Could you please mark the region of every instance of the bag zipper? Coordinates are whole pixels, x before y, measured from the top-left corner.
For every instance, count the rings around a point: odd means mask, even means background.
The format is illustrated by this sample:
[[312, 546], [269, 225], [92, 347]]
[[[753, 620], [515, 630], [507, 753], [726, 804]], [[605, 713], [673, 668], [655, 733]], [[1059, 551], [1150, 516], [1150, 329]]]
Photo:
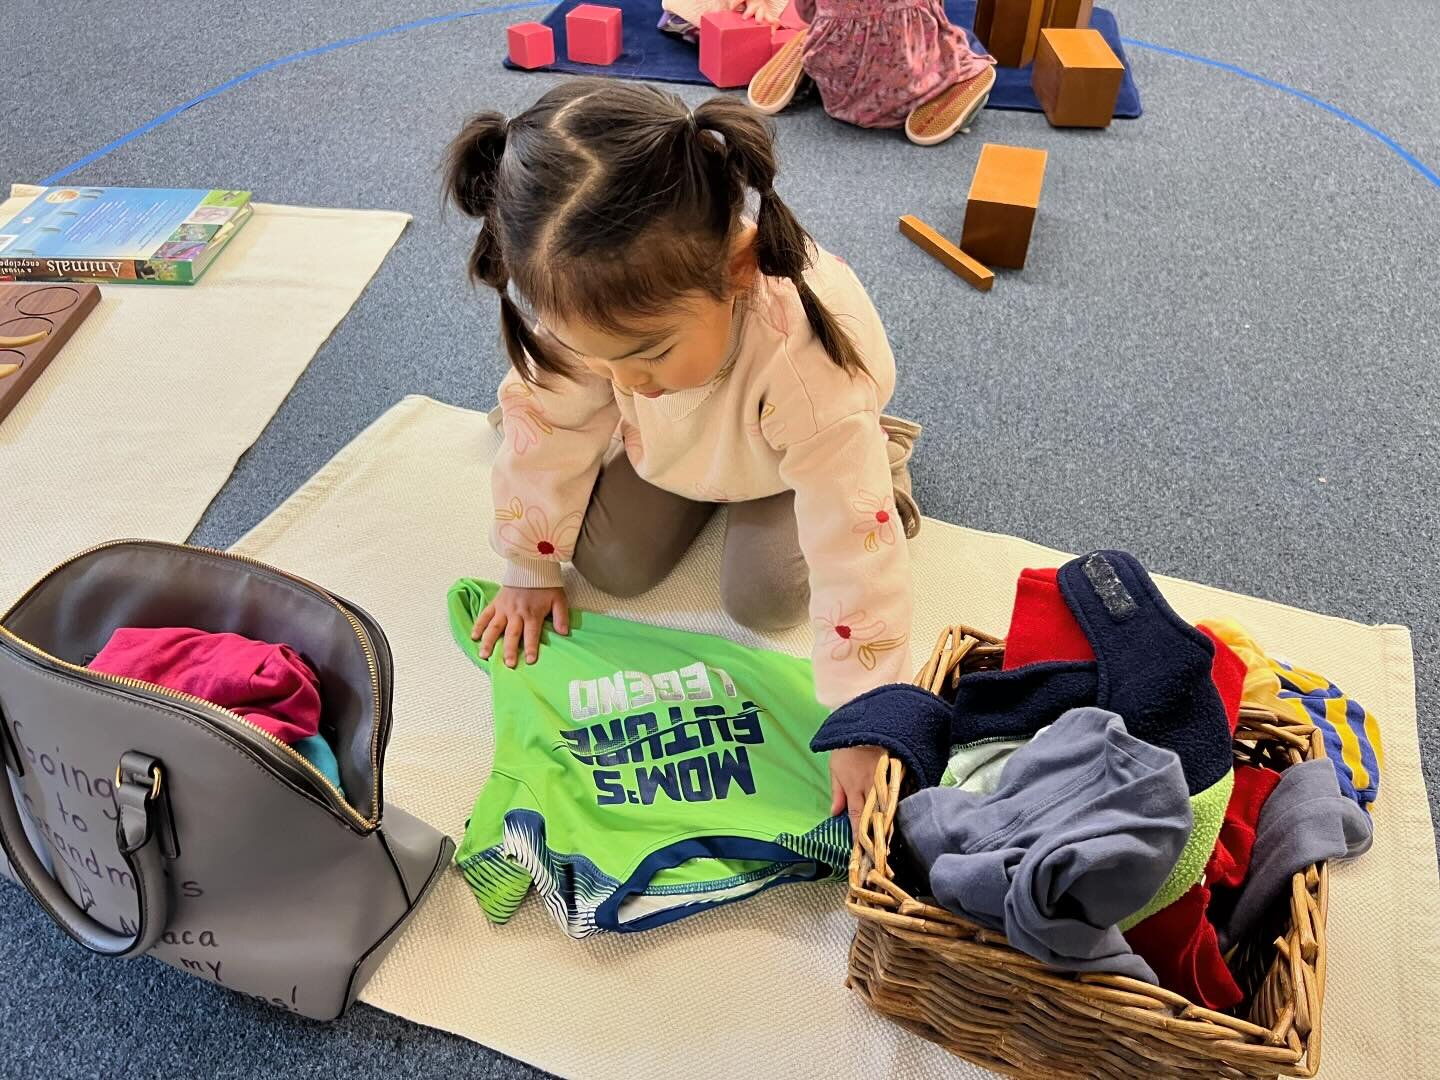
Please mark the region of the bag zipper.
[[[327, 591], [314, 583], [247, 556], [211, 548], [149, 540], [114, 540], [88, 548], [68, 558], [53, 568], [26, 591], [0, 618], [0, 635], [27, 651], [65, 670], [105, 682], [155, 694], [220, 714], [259, 734], [293, 760], [304, 771], [334, 793], [340, 806], [357, 823], [369, 831], [378, 826], [380, 817], [376, 794], [379, 779], [378, 752], [382, 714], [380, 695], [379, 663], [368, 634], [356, 616]], [[374, 718], [371, 742], [371, 818], [366, 818], [349, 802], [344, 793], [304, 756], [270, 732], [242, 716], [202, 698], [142, 680], [100, 672], [60, 659], [16, 635], [4, 625], [16, 609], [47, 580], [70, 565], [100, 551], [119, 546], [151, 546], [202, 553], [244, 563], [312, 590], [329, 602], [347, 618], [366, 658], [370, 675]]]

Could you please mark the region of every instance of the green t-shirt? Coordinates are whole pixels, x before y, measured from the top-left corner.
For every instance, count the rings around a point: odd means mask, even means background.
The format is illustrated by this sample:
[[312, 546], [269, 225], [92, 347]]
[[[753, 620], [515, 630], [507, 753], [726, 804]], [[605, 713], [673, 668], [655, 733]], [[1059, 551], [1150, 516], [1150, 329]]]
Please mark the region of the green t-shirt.
[[638, 932], [779, 884], [839, 876], [848, 866], [851, 833], [846, 815], [830, 816], [829, 756], [810, 752], [808, 742], [828, 713], [815, 699], [809, 662], [720, 639], [576, 611], [567, 637], [546, 626], [537, 664], [508, 669], [500, 660], [482, 661], [470, 629], [499, 586], [465, 578], [452, 587], [448, 599], [452, 632], [461, 649], [490, 674], [496, 739], [493, 771], [474, 807], [456, 859], [490, 920], [504, 923], [532, 885], [565, 930], [576, 938], [603, 930]]

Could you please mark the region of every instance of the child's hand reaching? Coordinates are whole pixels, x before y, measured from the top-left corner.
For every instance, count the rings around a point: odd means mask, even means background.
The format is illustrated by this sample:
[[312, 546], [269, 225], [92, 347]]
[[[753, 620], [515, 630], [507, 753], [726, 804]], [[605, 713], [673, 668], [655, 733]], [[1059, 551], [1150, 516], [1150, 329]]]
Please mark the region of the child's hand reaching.
[[563, 588], [525, 588], [504, 586], [481, 613], [472, 630], [472, 640], [481, 642], [480, 658], [488, 660], [497, 641], [504, 637], [503, 658], [506, 667], [513, 668], [517, 665], [522, 639], [527, 664], [534, 664], [538, 657], [542, 627], [546, 618], [552, 618], [557, 632], [564, 636], [569, 634], [569, 615], [567, 598]]
[[832, 786], [832, 816], [848, 808], [853, 833], [858, 833], [860, 815], [874, 781], [877, 765], [885, 751], [876, 746], [859, 746], [839, 749], [831, 752], [829, 761]]
[[779, 14], [772, 10], [768, 0], [731, 0], [731, 9], [739, 12], [745, 16], [772, 26], [778, 26], [780, 22]]

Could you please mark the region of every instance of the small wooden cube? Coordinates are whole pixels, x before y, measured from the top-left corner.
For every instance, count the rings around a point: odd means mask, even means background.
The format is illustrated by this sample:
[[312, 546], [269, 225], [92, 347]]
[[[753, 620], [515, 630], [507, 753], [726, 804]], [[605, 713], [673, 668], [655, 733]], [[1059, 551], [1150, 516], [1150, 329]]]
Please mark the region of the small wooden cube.
[[1124, 67], [1099, 32], [1092, 29], [1044, 29], [1032, 74], [1032, 87], [1050, 123], [1058, 127], [1107, 127], [1112, 119], [1124, 75]]
[[716, 87], [727, 88], [746, 86], [772, 55], [770, 26], [731, 11], [705, 14], [701, 20], [699, 69]]
[[555, 60], [554, 36], [552, 30], [537, 22], [528, 22], [510, 26], [507, 30], [507, 42], [510, 61], [516, 66], [525, 69], [533, 69], [552, 65]]
[[1040, 197], [1048, 154], [1042, 150], [986, 143], [982, 148], [970, 188], [960, 246], [970, 256], [989, 267], [1023, 268]]
[[566, 14], [567, 57], [573, 62], [600, 65], [611, 65], [622, 53], [622, 13], [620, 8], [591, 4], [581, 4]]
[[1047, 0], [1041, 23], [1042, 29], [1052, 27], [1073, 29], [1078, 28], [1089, 28], [1093, 12], [1093, 0]]
[[978, 0], [974, 24], [975, 34], [1001, 66], [1020, 67], [1031, 62], [1036, 52], [1038, 35], [1047, 0]]

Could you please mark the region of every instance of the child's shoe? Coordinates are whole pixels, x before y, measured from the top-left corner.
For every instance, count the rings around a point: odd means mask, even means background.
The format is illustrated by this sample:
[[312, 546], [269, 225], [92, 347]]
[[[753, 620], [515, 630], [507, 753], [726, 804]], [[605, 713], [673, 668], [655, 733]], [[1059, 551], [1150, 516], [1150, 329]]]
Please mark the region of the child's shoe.
[[777, 114], [789, 105], [805, 77], [803, 65], [803, 53], [807, 32], [802, 30], [789, 40], [753, 77], [748, 89], [748, 100], [752, 107], [766, 115]]
[[905, 124], [906, 136], [914, 143], [924, 146], [934, 145], [944, 141], [957, 132], [967, 130], [972, 120], [985, 105], [995, 82], [995, 74], [992, 67], [987, 67], [971, 79], [948, 88], [938, 96], [910, 113]]

